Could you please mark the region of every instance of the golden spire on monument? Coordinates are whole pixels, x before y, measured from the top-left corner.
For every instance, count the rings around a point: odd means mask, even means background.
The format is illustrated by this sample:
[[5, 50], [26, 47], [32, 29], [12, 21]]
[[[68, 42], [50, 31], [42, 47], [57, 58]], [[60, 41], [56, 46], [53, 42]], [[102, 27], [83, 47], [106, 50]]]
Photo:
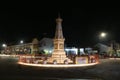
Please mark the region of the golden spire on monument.
[[62, 20], [60, 16], [60, 14], [58, 14], [58, 18], [56, 20], [56, 30], [55, 35], [55, 39], [63, 39], [62, 24]]

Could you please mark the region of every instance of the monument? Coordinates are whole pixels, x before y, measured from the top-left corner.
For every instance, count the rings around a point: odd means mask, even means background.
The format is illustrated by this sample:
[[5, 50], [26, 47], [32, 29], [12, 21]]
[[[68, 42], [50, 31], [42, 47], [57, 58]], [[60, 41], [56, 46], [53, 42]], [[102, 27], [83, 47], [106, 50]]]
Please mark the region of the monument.
[[64, 50], [64, 44], [65, 38], [63, 37], [62, 26], [62, 20], [59, 15], [58, 18], [56, 20], [56, 29], [55, 36], [53, 40], [54, 45], [54, 49], [52, 55], [48, 60], [47, 58], [47, 62], [52, 63], [67, 63], [65, 62], [69, 63], [73, 63], [73, 61], [68, 58], [67, 57]]

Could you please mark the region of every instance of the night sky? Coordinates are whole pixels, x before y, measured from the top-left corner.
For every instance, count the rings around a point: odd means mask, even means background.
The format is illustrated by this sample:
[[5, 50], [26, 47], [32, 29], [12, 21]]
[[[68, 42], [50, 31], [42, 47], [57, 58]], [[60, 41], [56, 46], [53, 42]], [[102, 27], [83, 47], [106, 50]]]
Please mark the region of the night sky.
[[23, 40], [26, 42], [28, 42], [32, 40], [32, 38], [38, 38], [38, 40], [40, 40], [44, 37], [46, 37], [53, 38], [54, 36], [56, 24], [55, 20], [58, 16], [58, 13], [60, 13], [61, 17], [63, 20], [62, 26], [65, 39], [66, 39], [65, 42], [68, 46], [83, 47], [88, 47], [93, 45], [101, 41], [98, 36], [101, 31], [104, 31], [108, 33], [108, 34], [105, 40], [103, 41], [117, 40], [115, 41], [120, 42], [120, 8], [83, 8], [71, 5], [71, 7], [69, 6], [64, 5], [60, 6], [52, 6], [48, 5], [48, 6], [29, 7], [25, 7], [5, 8], [1, 8], [0, 13], [0, 44], [4, 43], [11, 44], [19, 42], [19, 40]]

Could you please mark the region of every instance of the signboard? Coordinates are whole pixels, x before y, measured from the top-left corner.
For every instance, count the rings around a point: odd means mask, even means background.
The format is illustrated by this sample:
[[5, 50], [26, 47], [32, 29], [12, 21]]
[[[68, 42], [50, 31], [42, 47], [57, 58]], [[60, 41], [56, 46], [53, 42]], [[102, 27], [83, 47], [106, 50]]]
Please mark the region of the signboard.
[[76, 57], [76, 62], [75, 60], [76, 64], [87, 64], [88, 62], [88, 57]]

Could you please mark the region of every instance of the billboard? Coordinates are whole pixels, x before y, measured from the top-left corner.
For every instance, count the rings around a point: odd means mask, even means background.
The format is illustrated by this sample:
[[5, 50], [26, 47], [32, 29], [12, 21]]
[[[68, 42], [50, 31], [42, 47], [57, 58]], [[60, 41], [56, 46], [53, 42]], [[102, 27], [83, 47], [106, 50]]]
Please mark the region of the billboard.
[[87, 64], [88, 62], [88, 57], [76, 57], [76, 62], [75, 60], [76, 64]]

